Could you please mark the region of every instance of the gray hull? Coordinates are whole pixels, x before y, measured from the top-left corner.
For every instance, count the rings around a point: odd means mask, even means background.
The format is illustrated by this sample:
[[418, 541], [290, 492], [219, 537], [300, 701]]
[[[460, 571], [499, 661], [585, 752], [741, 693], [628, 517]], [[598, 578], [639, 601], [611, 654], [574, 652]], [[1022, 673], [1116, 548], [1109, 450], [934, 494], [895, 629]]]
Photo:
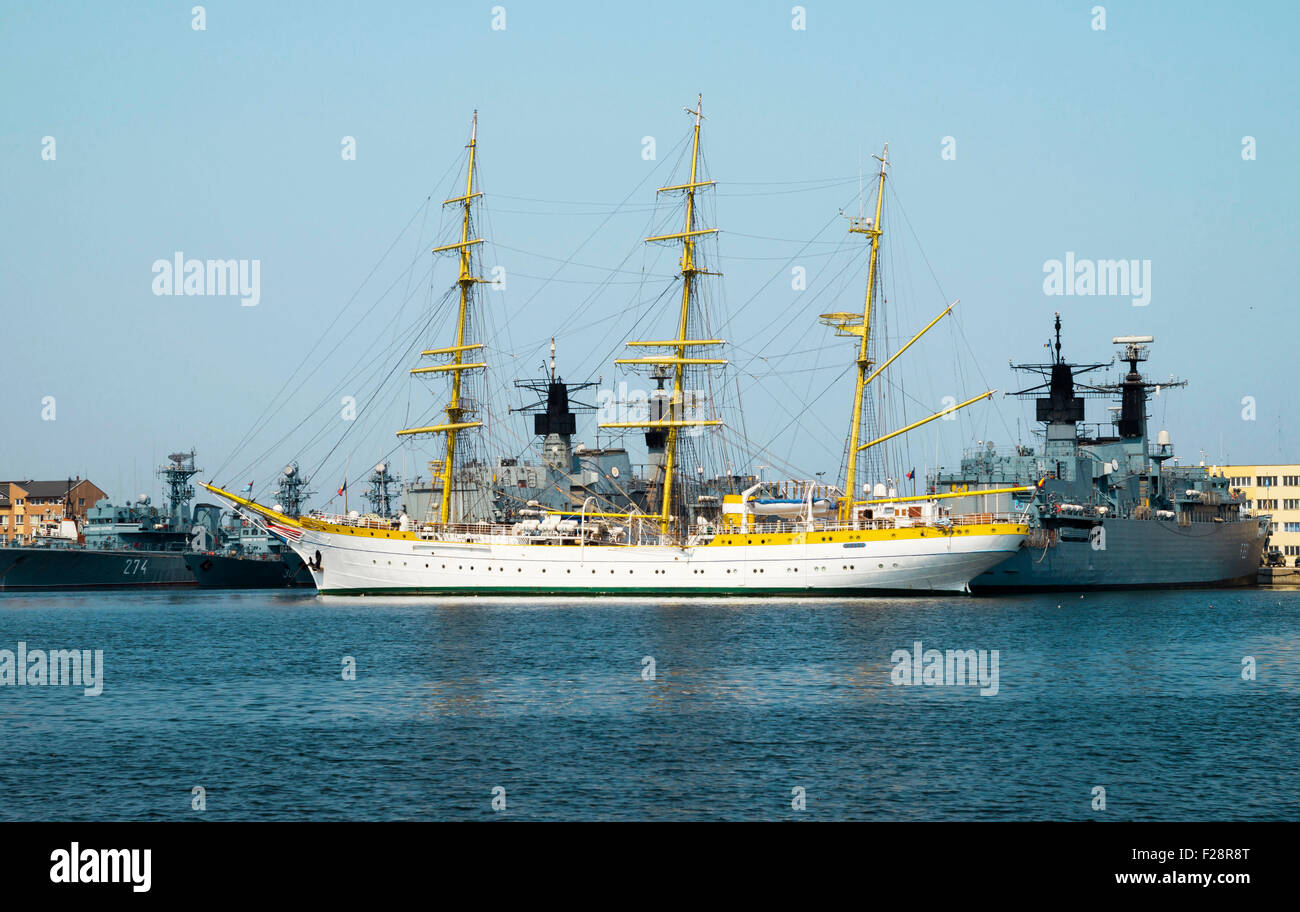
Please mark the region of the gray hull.
[[1109, 519], [1100, 524], [1103, 535], [1088, 529], [1055, 530], [1054, 542], [1037, 541], [1036, 546], [1026, 545], [1006, 561], [971, 580], [972, 593], [1093, 589], [1164, 588], [1254, 585], [1266, 537], [1267, 519], [1234, 522], [1181, 524], [1156, 520]]
[[170, 588], [197, 587], [197, 580], [187, 567], [182, 553], [126, 549], [100, 550], [74, 547], [62, 548], [40, 547], [0, 547], [0, 590], [53, 590], [142, 588], [165, 587]]
[[290, 551], [284, 555], [244, 556], [220, 555], [197, 552], [186, 552], [184, 559], [200, 588], [237, 589], [262, 588], [309, 587], [316, 585], [300, 556]]

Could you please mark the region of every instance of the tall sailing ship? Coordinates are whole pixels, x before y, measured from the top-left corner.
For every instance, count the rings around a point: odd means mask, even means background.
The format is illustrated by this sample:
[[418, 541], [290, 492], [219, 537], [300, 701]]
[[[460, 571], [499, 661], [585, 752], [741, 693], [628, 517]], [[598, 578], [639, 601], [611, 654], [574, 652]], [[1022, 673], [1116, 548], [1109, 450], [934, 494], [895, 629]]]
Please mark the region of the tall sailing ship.
[[[870, 240], [867, 288], [862, 312], [824, 314], [821, 321], [854, 341], [856, 367], [843, 487], [798, 478], [779, 485], [752, 482], [752, 476], [705, 476], [702, 454], [723, 423], [716, 410], [694, 408], [693, 391], [712, 389], [711, 372], [727, 364], [724, 340], [712, 337], [703, 284], [712, 275], [699, 243], [718, 229], [704, 225], [697, 199], [716, 184], [701, 175], [702, 101], [694, 107], [687, 180], [657, 191], [681, 195], [685, 214], [680, 230], [648, 237], [646, 242], [679, 244], [681, 295], [668, 338], [626, 342], [633, 352], [615, 364], [647, 373], [661, 388], [663, 407], [599, 425], [613, 432], [644, 434], [650, 471], [634, 498], [578, 497], [565, 509], [529, 499], [510, 521], [477, 521], [465, 479], [483, 462], [465, 457], [481, 427], [476, 380], [488, 366], [478, 307], [476, 204], [482, 195], [477, 180], [477, 113], [470, 134], [464, 192], [443, 203], [459, 209], [459, 240], [433, 249], [458, 257], [458, 309], [451, 344], [421, 352], [434, 362], [412, 369], [412, 375], [448, 378], [451, 391], [439, 423], [398, 430], [398, 437], [437, 437], [443, 441], [441, 462], [435, 463], [441, 490], [423, 520], [315, 513], [294, 517], [208, 483], [204, 486], [288, 541], [307, 563], [319, 591], [326, 594], [635, 594], [662, 595], [853, 594], [967, 591], [969, 581], [1018, 551], [1029, 529], [1022, 511], [954, 511], [944, 496], [903, 497], [882, 484], [858, 486], [864, 453], [913, 428], [992, 395], [992, 390], [896, 431], [861, 442], [875, 427], [864, 419], [869, 384], [944, 313], [881, 365], [874, 364], [871, 325], [878, 292], [882, 208], [889, 148], [881, 155], [874, 218], [851, 219], [850, 230]], [[567, 441], [573, 419], [552, 362], [548, 411], [535, 417], [547, 447]], [[1014, 489], [982, 491], [988, 499]]]

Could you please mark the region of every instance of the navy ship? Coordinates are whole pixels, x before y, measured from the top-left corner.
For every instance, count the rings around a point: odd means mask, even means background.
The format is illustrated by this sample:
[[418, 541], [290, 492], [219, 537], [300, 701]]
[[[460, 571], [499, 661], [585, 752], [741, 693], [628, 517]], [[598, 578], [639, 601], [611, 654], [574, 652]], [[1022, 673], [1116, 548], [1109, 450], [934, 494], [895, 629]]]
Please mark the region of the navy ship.
[[[1020, 445], [1002, 452], [992, 442], [964, 455], [958, 472], [939, 471], [930, 477], [931, 490], [957, 492], [1030, 484], [1039, 487], [1036, 494], [983, 495], [1000, 499], [994, 510], [1020, 509], [1030, 518], [1030, 533], [1018, 552], [970, 581], [974, 593], [1060, 590], [1232, 586], [1253, 584], [1269, 530], [1270, 516], [1251, 514], [1241, 493], [1202, 466], [1178, 466], [1167, 430], [1158, 432], [1154, 446], [1149, 442], [1147, 404], [1151, 394], [1186, 385], [1184, 381], [1151, 382], [1142, 376], [1138, 364], [1147, 360], [1152, 336], [1115, 336], [1129, 369], [1119, 383], [1090, 384], [1079, 379], [1111, 365], [1068, 363], [1061, 354], [1061, 321], [1056, 314], [1054, 352], [1049, 364], [1012, 364], [1013, 369], [1042, 377], [1045, 381], [1011, 395], [1036, 401], [1036, 419], [1042, 423], [1041, 447]], [[1085, 424], [1086, 398], [1118, 400], [1109, 423]]]
[[[189, 570], [201, 588], [230, 589], [313, 587], [314, 583], [302, 559], [278, 537], [270, 533], [263, 524], [239, 515], [224, 514], [219, 506], [199, 503], [195, 510], [195, 531], [191, 543], [192, 550], [183, 555]], [[277, 508], [289, 515], [298, 516], [310, 492], [296, 462], [285, 467], [278, 480]]]
[[188, 480], [199, 471], [194, 464], [194, 452], [171, 454], [169, 464], [158, 470], [169, 488], [167, 510], [159, 510], [143, 493], [134, 504], [112, 505], [106, 498], [88, 510], [86, 524], [78, 531], [68, 509], [61, 534], [34, 545], [0, 547], [0, 590], [41, 590], [196, 587], [197, 581], [185, 563], [184, 552], [190, 543], [191, 523], [188, 504], [195, 494]]

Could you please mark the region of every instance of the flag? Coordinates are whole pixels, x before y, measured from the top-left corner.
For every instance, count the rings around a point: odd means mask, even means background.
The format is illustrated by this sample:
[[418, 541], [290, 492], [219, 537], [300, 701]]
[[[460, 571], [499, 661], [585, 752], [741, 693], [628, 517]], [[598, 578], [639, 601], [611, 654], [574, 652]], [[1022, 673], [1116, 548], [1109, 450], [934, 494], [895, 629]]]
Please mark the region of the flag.
[[249, 494], [251, 494], [254, 486], [254, 482], [250, 481], [246, 487]]
[[277, 536], [288, 540], [295, 543], [301, 540], [303, 533], [301, 529], [284, 524], [268, 521], [266, 524], [268, 531]]
[[347, 482], [346, 477], [342, 484], [339, 488], [337, 492], [337, 496], [342, 496], [347, 488]]
[[906, 477], [910, 480], [915, 480], [915, 470], [914, 468], [909, 471]]

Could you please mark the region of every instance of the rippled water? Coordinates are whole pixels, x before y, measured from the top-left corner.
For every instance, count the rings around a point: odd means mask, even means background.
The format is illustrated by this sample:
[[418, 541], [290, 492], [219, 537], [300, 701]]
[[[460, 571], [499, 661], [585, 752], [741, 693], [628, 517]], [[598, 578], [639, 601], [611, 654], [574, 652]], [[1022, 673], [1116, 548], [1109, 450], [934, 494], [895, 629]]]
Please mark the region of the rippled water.
[[[1300, 819], [1300, 593], [1262, 590], [918, 599], [761, 601], [342, 599], [292, 593], [151, 593], [0, 595], [0, 649], [103, 649], [105, 668], [103, 695], [84, 696], [80, 687], [0, 686], [0, 819], [847, 819]], [[926, 648], [999, 650], [999, 693], [981, 697], [978, 687], [891, 685], [891, 654], [918, 641]], [[206, 789], [206, 811], [191, 810], [193, 786]], [[1094, 786], [1106, 789], [1106, 811], [1092, 810]], [[343, 657], [356, 659], [356, 681], [343, 680]], [[505, 789], [505, 812], [491, 809], [495, 787]], [[1256, 680], [1241, 677], [1245, 656], [1255, 659]], [[795, 788], [804, 789], [806, 810], [791, 807]], [[654, 658], [654, 680], [643, 680], [644, 658]]]

